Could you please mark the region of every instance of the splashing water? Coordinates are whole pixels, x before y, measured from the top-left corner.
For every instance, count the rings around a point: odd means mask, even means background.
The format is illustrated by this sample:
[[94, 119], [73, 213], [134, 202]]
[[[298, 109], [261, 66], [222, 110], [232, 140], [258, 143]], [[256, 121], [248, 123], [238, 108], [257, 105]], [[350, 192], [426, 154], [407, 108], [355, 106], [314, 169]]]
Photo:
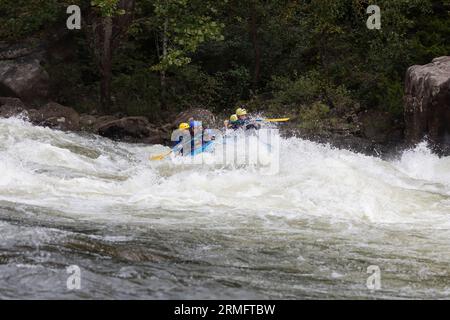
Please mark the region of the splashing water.
[[[448, 298], [450, 293], [450, 159], [433, 155], [424, 143], [391, 162], [294, 138], [280, 139], [279, 172], [264, 176], [256, 165], [234, 166], [217, 160], [224, 148], [241, 149], [231, 144], [218, 147], [215, 153], [204, 155], [207, 160], [203, 165], [188, 164], [186, 159], [175, 158], [151, 162], [148, 156], [167, 151], [165, 147], [118, 143], [95, 136], [71, 134], [33, 126], [19, 119], [0, 119], [0, 298], [286, 298]], [[381, 290], [375, 291], [366, 288], [367, 268], [372, 265], [380, 266], [381, 274]], [[77, 264], [81, 270], [81, 290], [68, 290], [66, 267]], [[249, 150], [265, 150], [257, 141], [252, 141]]]

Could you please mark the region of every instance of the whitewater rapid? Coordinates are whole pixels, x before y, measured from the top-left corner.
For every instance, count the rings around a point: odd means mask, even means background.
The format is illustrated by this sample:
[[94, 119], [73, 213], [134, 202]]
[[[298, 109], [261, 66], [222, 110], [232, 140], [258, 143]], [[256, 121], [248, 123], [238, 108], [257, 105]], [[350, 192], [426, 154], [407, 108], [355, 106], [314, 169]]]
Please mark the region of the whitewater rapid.
[[[269, 298], [428, 297], [447, 298], [450, 291], [450, 275], [447, 271], [450, 259], [450, 158], [435, 156], [424, 143], [388, 161], [296, 138], [280, 139], [278, 172], [263, 175], [259, 167], [222, 165], [214, 156], [206, 165], [189, 164], [172, 157], [159, 161], [149, 161], [149, 156], [168, 151], [166, 147], [118, 143], [96, 136], [62, 132], [32, 125], [20, 119], [0, 119], [0, 289], [0, 298], [23, 297], [71, 297], [228, 298]], [[88, 270], [86, 286], [81, 292], [73, 292], [54, 284], [65, 277], [65, 266], [73, 264]], [[378, 264], [383, 273], [383, 290], [373, 293], [366, 288], [366, 267]]]

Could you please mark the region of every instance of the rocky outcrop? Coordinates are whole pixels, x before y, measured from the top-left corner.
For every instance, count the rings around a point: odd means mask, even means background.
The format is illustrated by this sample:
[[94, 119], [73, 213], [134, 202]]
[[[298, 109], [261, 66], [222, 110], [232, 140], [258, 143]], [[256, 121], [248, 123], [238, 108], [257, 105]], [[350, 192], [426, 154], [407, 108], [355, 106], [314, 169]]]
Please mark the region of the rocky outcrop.
[[80, 117], [79, 121], [80, 125], [80, 129], [83, 131], [92, 132], [94, 132], [94, 127], [96, 123], [98, 118], [92, 115], [86, 114], [81, 114]]
[[78, 131], [80, 128], [79, 119], [79, 115], [76, 111], [69, 107], [63, 106], [59, 104], [54, 102], [50, 102], [43, 107], [34, 112], [29, 115], [31, 122], [39, 125], [46, 126], [57, 129], [65, 131]]
[[27, 107], [20, 99], [11, 97], [0, 97], [0, 106], [12, 106], [21, 108], [26, 109]]
[[26, 117], [28, 115], [26, 106], [20, 99], [16, 98], [4, 97], [0, 97], [0, 117], [7, 118], [15, 116], [22, 114]]
[[137, 142], [153, 144], [164, 143], [164, 137], [161, 131], [149, 123], [148, 119], [144, 117], [123, 117], [125, 118], [102, 121], [98, 121], [95, 125], [95, 130], [99, 135], [116, 140], [128, 142]]
[[414, 143], [419, 141], [426, 137], [433, 142], [446, 144], [450, 144], [450, 56], [433, 59], [432, 63], [422, 66], [416, 65], [409, 68], [406, 73], [405, 94], [404, 100], [405, 106], [405, 131], [407, 142]]
[[7, 96], [20, 98], [21, 100], [29, 102], [39, 100], [44, 100], [48, 97], [49, 81], [49, 76], [41, 65], [39, 59], [29, 57], [15, 60], [0, 60], [0, 96]]
[[0, 97], [0, 117], [7, 118], [17, 116], [27, 119], [35, 125], [44, 126], [65, 131], [84, 131], [96, 134], [112, 139], [126, 142], [154, 144], [162, 144], [169, 141], [170, 135], [167, 131], [150, 123], [146, 117], [120, 117], [117, 115], [112, 115], [98, 116], [86, 114], [79, 115], [74, 109], [52, 102], [48, 103], [43, 107], [36, 109], [31, 109], [18, 98]]
[[0, 42], [0, 60], [4, 60], [15, 59], [23, 57], [31, 54], [36, 51], [36, 48], [32, 46], [28, 45], [20, 44], [16, 44], [12, 45], [4, 42]]

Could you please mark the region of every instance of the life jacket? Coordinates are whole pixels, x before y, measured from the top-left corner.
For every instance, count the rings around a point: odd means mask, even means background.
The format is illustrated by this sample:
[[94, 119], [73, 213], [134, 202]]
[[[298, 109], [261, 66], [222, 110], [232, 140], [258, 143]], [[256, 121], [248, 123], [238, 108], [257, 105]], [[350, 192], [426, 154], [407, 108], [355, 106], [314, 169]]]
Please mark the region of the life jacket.
[[183, 139], [184, 137], [182, 136], [181, 135], [177, 141], [173, 141], [173, 147], [172, 149], [174, 153], [176, 153], [180, 152], [181, 155], [185, 154], [184, 153]]
[[253, 129], [258, 130], [261, 128], [260, 124], [257, 123], [248, 119], [240, 119], [236, 121], [232, 123], [231, 123], [230, 127], [234, 130], [241, 129], [248, 130]]
[[228, 128], [234, 130], [239, 130], [237, 129], [241, 128], [241, 126], [238, 121], [233, 121], [235, 122], [230, 122], [228, 126]]
[[254, 122], [250, 122], [245, 125], [245, 130], [252, 130], [250, 129], [259, 130], [261, 127], [262, 126], [258, 123]]

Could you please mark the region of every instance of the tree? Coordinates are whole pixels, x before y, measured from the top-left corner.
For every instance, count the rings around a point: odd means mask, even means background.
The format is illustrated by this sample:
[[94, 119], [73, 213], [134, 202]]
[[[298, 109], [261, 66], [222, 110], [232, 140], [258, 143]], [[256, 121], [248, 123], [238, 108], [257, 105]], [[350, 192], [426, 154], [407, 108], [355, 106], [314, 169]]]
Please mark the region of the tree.
[[91, 32], [87, 32], [98, 64], [101, 77], [100, 86], [100, 101], [101, 111], [105, 112], [111, 104], [111, 90], [113, 54], [115, 50], [119, 46], [132, 22], [135, 5], [135, 0], [93, 0], [91, 10], [89, 17], [91, 28]]
[[161, 82], [161, 86], [165, 91], [166, 83], [166, 73], [169, 69], [183, 66], [191, 62], [190, 55], [196, 51], [201, 43], [211, 40], [223, 40], [224, 38], [221, 32], [224, 25], [214, 20], [214, 16], [217, 12], [216, 6], [218, 5], [215, 1], [195, 0], [156, 0], [154, 4], [156, 17], [157, 29], [160, 36], [157, 42], [157, 50], [159, 58], [159, 62], [150, 69], [160, 72]]

